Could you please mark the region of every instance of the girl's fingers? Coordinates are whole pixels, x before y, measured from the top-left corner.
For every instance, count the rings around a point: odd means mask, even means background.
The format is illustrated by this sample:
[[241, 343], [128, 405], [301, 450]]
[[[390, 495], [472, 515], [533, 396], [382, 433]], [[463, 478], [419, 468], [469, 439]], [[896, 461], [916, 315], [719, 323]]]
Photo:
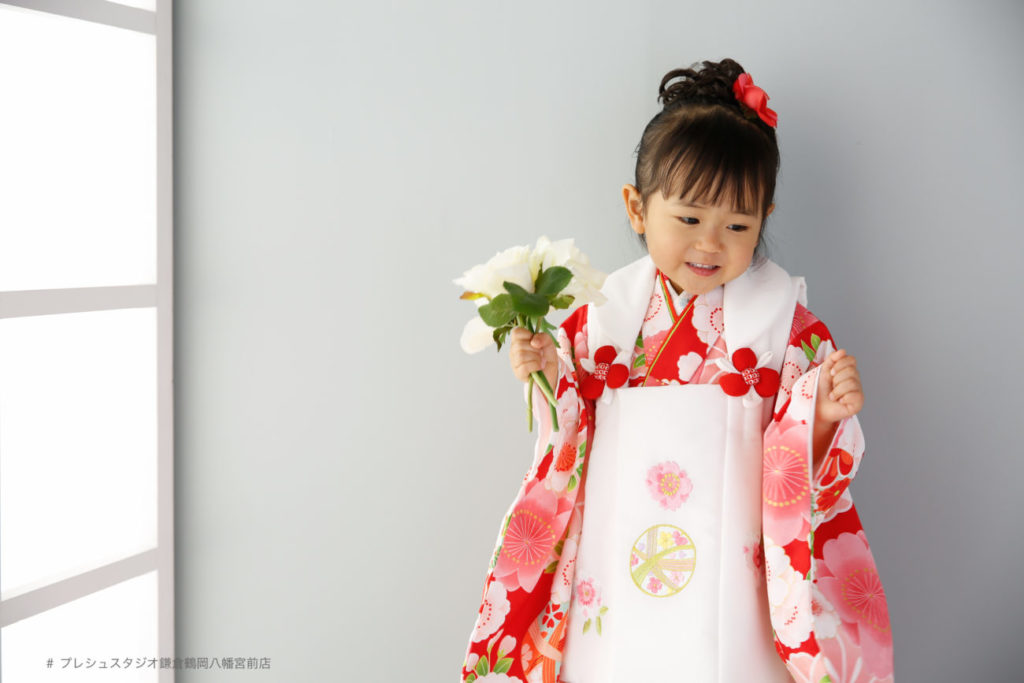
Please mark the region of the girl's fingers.
[[858, 391], [845, 395], [839, 403], [847, 408], [847, 416], [850, 416], [858, 412], [863, 406], [863, 395]]
[[838, 401], [844, 396], [853, 392], [860, 392], [861, 388], [859, 381], [855, 379], [848, 379], [835, 385], [829, 395], [830, 400]]
[[837, 371], [833, 371], [832, 378], [833, 386], [847, 379], [854, 378], [859, 378], [859, 374], [855, 367], [848, 366]]

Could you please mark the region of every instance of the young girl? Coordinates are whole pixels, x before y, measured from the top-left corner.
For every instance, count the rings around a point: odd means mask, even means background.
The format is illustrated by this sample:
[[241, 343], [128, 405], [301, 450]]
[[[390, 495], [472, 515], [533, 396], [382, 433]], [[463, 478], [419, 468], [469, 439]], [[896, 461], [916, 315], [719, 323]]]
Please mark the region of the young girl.
[[[638, 150], [635, 184], [623, 186], [626, 212], [648, 255], [610, 274], [602, 290], [608, 302], [579, 308], [558, 328], [558, 349], [547, 335], [516, 329], [510, 339], [510, 362], [519, 380], [540, 369], [556, 389], [559, 431], [552, 431], [546, 409], [536, 410], [541, 426], [534, 461], [501, 526], [462, 673], [462, 680], [584, 683], [645, 681], [866, 683], [892, 681], [892, 641], [884, 591], [848, 489], [864, 452], [864, 441], [856, 416], [864, 401], [855, 358], [834, 346], [827, 327], [806, 309], [805, 283], [760, 255], [779, 164], [775, 113], [766, 106], [767, 97], [735, 60], [666, 73], [658, 92], [664, 107], [646, 126]], [[534, 405], [547, 408], [538, 390]]]

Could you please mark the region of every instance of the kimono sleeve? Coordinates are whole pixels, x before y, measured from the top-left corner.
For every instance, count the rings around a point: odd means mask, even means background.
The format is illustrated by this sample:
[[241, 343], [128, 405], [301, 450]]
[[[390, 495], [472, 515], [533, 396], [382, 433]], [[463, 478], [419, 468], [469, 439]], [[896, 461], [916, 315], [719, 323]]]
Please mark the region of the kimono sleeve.
[[812, 448], [818, 375], [825, 359], [836, 347], [826, 326], [801, 305], [797, 304], [774, 415], [764, 434], [763, 523], [767, 588], [776, 648], [795, 680], [816, 683], [877, 683], [893, 681], [892, 639], [886, 598], [870, 548], [848, 488], [864, 455], [864, 437], [857, 416], [841, 419], [817, 472], [812, 472], [813, 454]]
[[538, 388], [533, 398], [538, 431], [533, 462], [501, 524], [481, 596], [481, 601], [459, 680], [465, 683], [481, 680], [557, 682], [568, 623], [576, 553], [582, 526], [582, 477], [590, 432], [593, 403], [582, 398], [576, 390], [580, 358], [587, 357], [586, 338], [587, 307], [581, 307], [572, 313], [557, 331], [558, 380], [555, 391], [559, 431], [553, 431], [546, 399]]

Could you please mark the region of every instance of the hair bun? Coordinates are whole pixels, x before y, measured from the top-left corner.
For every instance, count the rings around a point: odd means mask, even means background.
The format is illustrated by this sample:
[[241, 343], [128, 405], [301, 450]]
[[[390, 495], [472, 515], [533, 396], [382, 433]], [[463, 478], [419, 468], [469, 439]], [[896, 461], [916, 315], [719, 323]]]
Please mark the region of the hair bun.
[[[676, 69], [669, 72], [664, 76], [659, 87], [659, 101], [663, 102], [665, 110], [680, 103], [709, 104], [724, 104], [738, 106], [733, 90], [733, 83], [744, 70], [742, 66], [734, 60], [727, 58], [719, 62], [702, 61], [702, 68], [696, 68]], [[682, 78], [665, 87], [669, 82]]]

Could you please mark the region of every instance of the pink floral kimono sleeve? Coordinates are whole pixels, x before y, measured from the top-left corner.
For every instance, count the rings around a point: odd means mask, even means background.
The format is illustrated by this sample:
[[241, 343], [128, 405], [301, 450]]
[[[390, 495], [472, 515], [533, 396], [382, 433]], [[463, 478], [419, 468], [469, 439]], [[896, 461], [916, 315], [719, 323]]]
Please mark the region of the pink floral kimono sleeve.
[[556, 388], [558, 431], [553, 431], [548, 407], [539, 389], [534, 388], [534, 413], [539, 427], [533, 463], [502, 523], [482, 593], [481, 605], [464, 661], [460, 681], [470, 683], [479, 679], [509, 683], [557, 683], [565, 639], [577, 549], [582, 526], [582, 478], [594, 404], [578, 394], [579, 359], [587, 357], [586, 339], [587, 306], [577, 308], [557, 330], [559, 377]]
[[798, 303], [789, 346], [784, 361], [775, 414], [764, 435], [763, 524], [767, 587], [776, 648], [795, 680], [804, 683], [877, 683], [893, 681], [892, 640], [885, 592], [848, 488], [864, 454], [864, 438], [856, 416], [841, 421], [817, 471], [810, 477], [816, 393], [820, 365], [835, 348], [826, 326]]

